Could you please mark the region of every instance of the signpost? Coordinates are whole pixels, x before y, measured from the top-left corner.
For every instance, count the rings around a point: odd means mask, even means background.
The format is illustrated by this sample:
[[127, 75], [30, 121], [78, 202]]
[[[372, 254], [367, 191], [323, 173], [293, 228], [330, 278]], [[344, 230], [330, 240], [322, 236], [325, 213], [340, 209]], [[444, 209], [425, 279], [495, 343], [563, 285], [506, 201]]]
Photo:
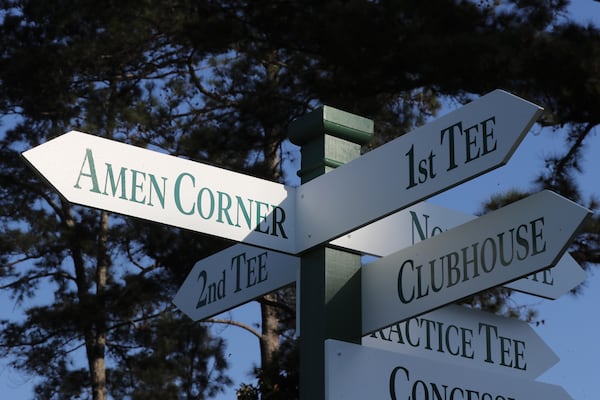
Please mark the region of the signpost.
[[[428, 202], [421, 202], [337, 239], [331, 242], [332, 245], [375, 256], [385, 256], [472, 220], [477, 217], [456, 211]], [[565, 254], [554, 267], [548, 268], [504, 285], [505, 287], [525, 293], [549, 299], [556, 299], [566, 293], [585, 280], [586, 273], [569, 254]]]
[[363, 335], [397, 322], [413, 317], [495, 286], [501, 285], [554, 265], [562, 255], [578, 229], [590, 212], [586, 209], [549, 191], [544, 191], [516, 202], [408, 248], [366, 265], [362, 270], [362, 317]]
[[496, 90], [461, 108], [392, 141], [324, 175], [303, 184], [297, 190], [297, 226], [298, 251], [302, 251], [345, 234], [500, 166], [506, 163], [533, 124], [542, 113], [542, 108], [501, 90]]
[[[565, 400], [570, 398], [562, 388], [513, 377], [509, 374], [536, 377], [556, 361], [556, 357], [517, 321], [506, 321], [449, 307], [423, 316], [419, 315], [489, 288], [504, 284], [556, 264], [589, 211], [547, 190], [447, 231], [427, 223], [433, 215], [422, 203], [397, 216], [425, 216], [425, 226], [413, 225], [412, 236], [392, 237], [385, 222], [358, 229], [506, 163], [543, 109], [500, 89], [360, 157], [360, 149], [373, 135], [373, 121], [325, 106], [290, 124], [290, 140], [302, 146], [302, 186], [295, 188], [74, 131], [22, 153], [25, 160], [70, 202], [170, 225], [243, 243], [197, 262], [177, 294], [173, 302], [193, 320], [205, 319], [295, 281], [300, 268], [301, 329], [300, 396], [302, 400], [383, 398], [398, 399], [486, 399], [505, 400], [535, 398]], [[374, 333], [364, 343], [392, 342], [392, 335], [405, 342], [400, 351], [415, 351], [420, 357], [379, 350], [337, 340], [359, 343], [361, 335]], [[360, 255], [339, 248], [344, 247], [384, 257], [361, 268]], [[465, 216], [445, 210], [441, 213], [448, 227], [463, 224]], [[553, 285], [554, 270], [529, 276], [528, 280]], [[432, 369], [430, 355], [453, 361], [447, 365], [437, 359]], [[506, 372], [495, 375], [480, 371], [481, 367]]]
[[204, 319], [228, 310], [295, 282], [298, 278], [300, 259], [294, 256], [241, 244], [237, 244], [196, 263], [174, 298], [173, 303], [194, 321]]
[[573, 400], [560, 386], [537, 382], [504, 374], [494, 374], [481, 369], [472, 368], [436, 361], [434, 366], [429, 359], [391, 352], [329, 339], [326, 343], [326, 400], [360, 400], [369, 399], [412, 400], [440, 399], [449, 400], [526, 400], [533, 399], [556, 400]]
[[194, 231], [289, 253], [295, 253], [295, 189], [287, 186], [204, 164], [183, 159], [75, 131], [71, 131], [23, 153], [23, 157], [63, 196], [70, 202], [157, 222]]
[[535, 379], [558, 362], [558, 358], [527, 323], [514, 318], [507, 318], [457, 305], [449, 305], [437, 310], [376, 331], [362, 339], [362, 344], [372, 347], [425, 358], [433, 362], [442, 361], [457, 365], [530, 379]]

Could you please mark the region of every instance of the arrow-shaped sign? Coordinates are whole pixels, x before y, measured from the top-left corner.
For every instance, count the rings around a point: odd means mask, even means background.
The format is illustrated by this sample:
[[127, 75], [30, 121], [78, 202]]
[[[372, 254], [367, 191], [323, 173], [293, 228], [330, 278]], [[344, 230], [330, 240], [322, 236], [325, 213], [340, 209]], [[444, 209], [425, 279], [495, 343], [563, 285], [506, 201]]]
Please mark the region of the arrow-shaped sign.
[[[344, 248], [375, 256], [385, 256], [472, 220], [477, 217], [426, 202], [421, 202], [337, 239], [329, 243], [335, 246]], [[506, 287], [525, 293], [549, 299], [556, 299], [569, 291], [586, 279], [587, 274], [569, 254], [565, 254], [555, 266], [506, 284]]]
[[297, 233], [298, 249], [302, 251], [345, 234], [502, 165], [506, 163], [533, 124], [542, 113], [542, 108], [501, 90], [496, 90], [461, 108], [392, 141], [334, 170], [300, 186], [297, 191], [298, 229]]
[[526, 400], [533, 399], [556, 400], [573, 400], [561, 386], [537, 382], [504, 374], [495, 374], [479, 369], [465, 367], [439, 361], [432, 365], [431, 360], [413, 356], [391, 352], [334, 340], [327, 340], [325, 344], [326, 360], [326, 400], [362, 400], [366, 399], [415, 400], [431, 399], [458, 400]]
[[364, 266], [362, 270], [362, 319], [364, 335], [394, 323], [416, 316], [492, 287], [498, 286], [554, 265], [562, 255], [590, 211], [550, 191], [543, 191], [467, 223]]
[[241, 244], [236, 244], [196, 263], [180, 288], [173, 301], [176, 306], [193, 320], [201, 320], [228, 310], [285, 286], [297, 280], [300, 264], [300, 259], [294, 256]]
[[558, 362], [558, 357], [553, 352], [527, 323], [513, 318], [506, 318], [456, 305], [450, 305], [377, 331], [370, 335], [362, 338], [362, 344], [372, 347], [421, 357], [437, 361], [439, 360], [468, 367], [482, 369], [492, 372], [505, 373], [533, 380]]
[[331, 245], [356, 251], [363, 254], [379, 257], [386, 256], [421, 241], [437, 235], [447, 230], [463, 224], [477, 217], [424, 201], [418, 203], [338, 238], [330, 242]]
[[285, 252], [295, 253], [295, 188], [238, 173], [75, 131], [71, 131], [23, 153], [23, 157], [62, 195], [70, 202], [144, 219]]

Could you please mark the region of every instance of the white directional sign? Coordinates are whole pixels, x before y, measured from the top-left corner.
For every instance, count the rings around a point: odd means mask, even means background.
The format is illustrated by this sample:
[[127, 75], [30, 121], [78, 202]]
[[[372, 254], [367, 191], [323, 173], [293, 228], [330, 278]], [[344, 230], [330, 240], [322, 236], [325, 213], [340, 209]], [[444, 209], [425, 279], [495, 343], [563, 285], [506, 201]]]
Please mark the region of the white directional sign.
[[374, 332], [370, 335], [362, 338], [362, 344], [372, 347], [426, 358], [434, 361], [439, 360], [468, 367], [483, 369], [490, 372], [499, 372], [530, 379], [535, 379], [558, 362], [558, 358], [529, 325], [517, 319], [500, 317], [488, 312], [477, 311], [463, 306], [450, 305]]
[[[375, 256], [385, 256], [472, 220], [477, 217], [456, 211], [427, 202], [421, 202], [335, 240], [329, 244]], [[556, 265], [507, 284], [504, 286], [518, 291], [549, 299], [556, 299], [568, 292], [586, 279], [587, 274], [569, 254], [564, 254]]]
[[330, 242], [331, 245], [353, 250], [365, 254], [379, 257], [386, 256], [404, 248], [411, 246], [418, 242], [437, 235], [451, 228], [458, 226], [476, 218], [475, 216], [436, 205], [430, 202], [420, 202], [338, 238]]
[[542, 113], [542, 108], [538, 106], [501, 90], [496, 90], [461, 108], [390, 142], [360, 157], [300, 186], [297, 191], [298, 226], [297, 238], [300, 251], [333, 239], [484, 173], [506, 163], [533, 124]]
[[300, 262], [298, 257], [241, 244], [237, 244], [196, 263], [179, 290], [173, 301], [176, 306], [193, 320], [201, 320], [228, 310], [296, 281], [298, 277]]
[[287, 186], [204, 164], [183, 159], [75, 131], [72, 131], [23, 153], [24, 158], [54, 187], [70, 202], [144, 219], [285, 252], [295, 253], [295, 189]]
[[411, 400], [528, 400], [536, 399], [553, 400], [572, 400], [568, 393], [560, 386], [533, 381], [504, 374], [493, 374], [481, 369], [465, 367], [439, 361], [432, 364], [431, 360], [372, 348], [334, 340], [327, 340], [325, 344], [326, 360], [325, 400], [357, 400], [372, 399]]
[[362, 313], [363, 335], [398, 322], [413, 317], [495, 286], [501, 285], [554, 265], [563, 254], [571, 240], [590, 211], [550, 191], [543, 191], [467, 223], [364, 266], [362, 270]]

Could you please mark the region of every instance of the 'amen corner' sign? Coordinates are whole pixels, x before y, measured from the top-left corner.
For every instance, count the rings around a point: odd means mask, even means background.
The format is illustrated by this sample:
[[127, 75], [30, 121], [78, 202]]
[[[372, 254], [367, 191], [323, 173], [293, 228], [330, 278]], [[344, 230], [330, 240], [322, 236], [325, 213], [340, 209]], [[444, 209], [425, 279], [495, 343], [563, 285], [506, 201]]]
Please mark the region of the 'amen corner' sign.
[[53, 186], [70, 202], [166, 224], [224, 238], [290, 253], [295, 252], [295, 188], [238, 173], [75, 131], [71, 131], [23, 153], [24, 158]]

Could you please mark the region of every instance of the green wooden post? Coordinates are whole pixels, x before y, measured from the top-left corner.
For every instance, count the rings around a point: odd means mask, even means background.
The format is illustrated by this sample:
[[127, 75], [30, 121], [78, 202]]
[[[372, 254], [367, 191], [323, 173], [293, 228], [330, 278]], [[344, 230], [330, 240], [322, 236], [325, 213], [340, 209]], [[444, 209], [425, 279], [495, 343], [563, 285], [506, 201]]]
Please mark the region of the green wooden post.
[[[302, 255], [300, 285], [300, 370], [299, 374], [300, 400], [319, 400], [325, 398], [324, 340], [332, 338], [356, 343], [360, 343], [361, 333], [361, 324], [360, 255], [322, 245], [308, 251]], [[301, 147], [301, 168], [298, 173], [302, 184], [360, 156], [361, 145], [366, 143], [373, 137], [373, 121], [362, 117], [338, 110], [324, 105], [315, 111], [292, 122], [289, 127], [289, 139]], [[356, 182], [347, 182], [350, 186]]]

